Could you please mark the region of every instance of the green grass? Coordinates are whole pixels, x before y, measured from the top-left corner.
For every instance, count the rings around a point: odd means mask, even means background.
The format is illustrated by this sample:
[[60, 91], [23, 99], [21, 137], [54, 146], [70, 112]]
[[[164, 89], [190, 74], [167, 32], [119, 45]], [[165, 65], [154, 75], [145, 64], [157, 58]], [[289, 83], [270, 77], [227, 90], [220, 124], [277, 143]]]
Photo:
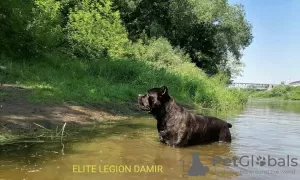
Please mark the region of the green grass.
[[80, 59], [72, 58], [58, 54], [47, 54], [30, 59], [22, 60], [11, 59], [2, 57], [2, 64], [7, 68], [5, 73], [2, 73], [2, 78], [4, 83], [8, 83], [17, 84], [32, 89], [34, 93], [29, 97], [31, 101], [35, 102], [52, 103], [71, 102], [81, 104], [99, 104], [123, 102], [136, 102], [137, 94], [146, 92], [150, 88], [164, 85], [168, 86], [170, 94], [179, 101], [190, 104], [196, 104], [204, 107], [222, 110], [234, 109], [243, 105], [247, 99], [245, 95], [239, 90], [228, 90], [220, 75], [215, 77], [208, 78], [205, 74], [191, 63], [184, 63], [179, 66], [174, 66], [167, 68], [160, 68], [156, 66], [139, 60], [131, 60], [125, 59], [119, 60], [105, 59], [101, 59], [90, 61]]
[[272, 89], [268, 91], [249, 91], [248, 94], [250, 98], [257, 99], [268, 99], [287, 100], [300, 100], [300, 87], [287, 86], [283, 85], [278, 85], [280, 86], [276, 86]]
[[0, 89], [0, 98], [3, 97], [8, 96], [8, 93], [2, 92]]

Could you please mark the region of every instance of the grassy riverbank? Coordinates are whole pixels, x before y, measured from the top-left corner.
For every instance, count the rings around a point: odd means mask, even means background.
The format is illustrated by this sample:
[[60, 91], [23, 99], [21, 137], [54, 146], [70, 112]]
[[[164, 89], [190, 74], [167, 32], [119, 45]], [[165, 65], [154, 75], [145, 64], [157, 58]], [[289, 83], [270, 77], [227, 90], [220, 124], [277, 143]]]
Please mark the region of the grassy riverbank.
[[49, 103], [54, 102], [58, 103], [65, 102], [70, 102], [80, 104], [86, 103], [91, 104], [99, 104], [123, 102], [136, 102], [137, 94], [146, 92], [150, 88], [158, 86], [165, 85], [169, 87], [170, 94], [179, 101], [190, 104], [196, 104], [207, 108], [211, 108], [219, 110], [229, 110], [241, 106], [246, 102], [246, 98], [241, 91], [233, 90], [227, 90], [223, 76], [219, 75], [210, 78], [204, 73], [190, 63], [184, 63], [180, 65], [167, 68], [159, 68], [141, 61], [135, 60], [121, 60], [103, 59], [92, 61], [88, 61], [76, 59], [71, 59], [65, 56], [48, 54], [37, 59], [32, 59], [21, 61], [14, 61], [7, 59], [2, 60], [6, 69], [4, 73], [2, 71], [2, 83], [17, 84], [31, 89], [35, 91], [30, 97], [31, 101]]
[[269, 91], [248, 91], [249, 98], [256, 99], [270, 99], [287, 100], [300, 100], [300, 87], [287, 86], [283, 85], [280, 85], [275, 87]]

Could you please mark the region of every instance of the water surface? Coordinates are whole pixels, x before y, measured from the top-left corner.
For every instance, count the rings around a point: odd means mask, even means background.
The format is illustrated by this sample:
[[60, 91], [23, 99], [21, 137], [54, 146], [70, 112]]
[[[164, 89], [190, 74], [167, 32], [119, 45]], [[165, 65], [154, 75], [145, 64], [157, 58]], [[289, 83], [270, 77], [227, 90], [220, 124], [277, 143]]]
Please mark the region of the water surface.
[[[155, 120], [151, 117], [146, 117], [128, 120], [116, 121], [108, 121], [101, 124], [95, 130], [100, 131], [96, 137], [77, 142], [63, 142], [64, 148], [60, 142], [48, 143], [22, 143], [0, 146], [0, 179], [64, 179], [68, 180], [89, 179], [183, 179], [187, 174], [192, 162], [192, 153], [198, 153], [202, 164], [210, 169], [204, 176], [190, 177], [188, 179], [259, 179], [263, 180], [270, 179], [300, 179], [300, 166], [291, 167], [291, 158], [297, 158], [296, 163], [300, 164], [300, 120], [300, 102], [276, 101], [250, 101], [244, 111], [237, 115], [228, 115], [223, 118], [233, 124], [232, 132], [233, 140], [231, 144], [217, 143], [186, 148], [173, 148], [159, 143], [157, 133]], [[212, 165], [217, 155], [223, 159], [236, 157], [243, 158], [236, 167], [232, 161], [229, 166], [219, 165]], [[162, 167], [162, 172], [143, 172], [145, 167]], [[281, 161], [285, 159], [284, 166], [274, 165], [274, 161]], [[127, 172], [117, 172], [118, 168], [122, 171], [122, 167], [127, 167]], [[264, 157], [266, 164], [255, 164], [262, 162]], [[96, 170], [89, 169], [92, 165]], [[105, 166], [111, 168], [105, 170]], [[261, 161], [257, 160], [260, 155]]]

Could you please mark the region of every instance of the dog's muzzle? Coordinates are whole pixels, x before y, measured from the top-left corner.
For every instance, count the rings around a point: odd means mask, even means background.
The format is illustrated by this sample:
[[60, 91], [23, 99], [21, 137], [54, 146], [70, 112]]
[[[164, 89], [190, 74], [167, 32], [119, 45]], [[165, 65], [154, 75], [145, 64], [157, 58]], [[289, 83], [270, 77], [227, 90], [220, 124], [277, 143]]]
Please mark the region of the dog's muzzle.
[[138, 104], [140, 109], [144, 111], [148, 111], [149, 113], [150, 109], [149, 105], [146, 95], [140, 94], [138, 96]]

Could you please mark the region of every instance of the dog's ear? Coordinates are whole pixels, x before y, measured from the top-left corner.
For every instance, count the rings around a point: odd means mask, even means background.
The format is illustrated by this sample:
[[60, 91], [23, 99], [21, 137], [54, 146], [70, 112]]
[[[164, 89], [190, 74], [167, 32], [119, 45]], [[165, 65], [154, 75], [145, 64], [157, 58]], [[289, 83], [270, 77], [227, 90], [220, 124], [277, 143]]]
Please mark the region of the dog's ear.
[[161, 89], [161, 90], [160, 94], [163, 95], [167, 95], [168, 93], [168, 88], [166, 86], [162, 86]]

